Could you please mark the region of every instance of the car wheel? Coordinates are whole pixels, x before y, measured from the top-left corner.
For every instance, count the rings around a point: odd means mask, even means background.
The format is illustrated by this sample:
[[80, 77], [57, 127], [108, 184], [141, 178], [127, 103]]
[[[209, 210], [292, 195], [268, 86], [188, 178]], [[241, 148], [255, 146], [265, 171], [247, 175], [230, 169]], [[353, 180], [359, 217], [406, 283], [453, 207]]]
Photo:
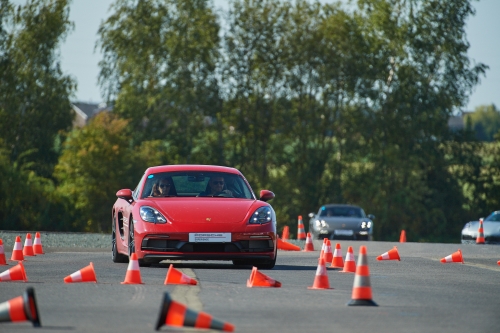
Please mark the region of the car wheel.
[[112, 261], [116, 263], [124, 263], [128, 262], [128, 257], [118, 252], [117, 248], [116, 229], [116, 220], [115, 215], [113, 215], [112, 220]]

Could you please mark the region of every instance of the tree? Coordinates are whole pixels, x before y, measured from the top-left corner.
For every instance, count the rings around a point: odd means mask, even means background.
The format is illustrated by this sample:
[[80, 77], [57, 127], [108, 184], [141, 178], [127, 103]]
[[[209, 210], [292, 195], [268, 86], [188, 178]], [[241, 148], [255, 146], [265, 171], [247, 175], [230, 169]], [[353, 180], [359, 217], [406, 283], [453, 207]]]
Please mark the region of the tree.
[[205, 0], [187, 1], [175, 1], [171, 0], [155, 1], [147, 0], [141, 1], [119, 0], [113, 6], [114, 13], [100, 26], [99, 33], [101, 38], [98, 44], [105, 56], [101, 62], [100, 82], [108, 98], [116, 99], [114, 112], [129, 120], [132, 127], [141, 129], [133, 132], [134, 146], [145, 140], [166, 140], [178, 150], [180, 162], [189, 163], [196, 160], [194, 149], [206, 121], [211, 122], [220, 106], [215, 70], [218, 53], [219, 27], [212, 7]]
[[57, 161], [57, 152], [53, 150], [55, 138], [61, 130], [67, 130], [71, 125], [73, 116], [69, 99], [75, 88], [75, 84], [69, 76], [63, 75], [58, 58], [57, 48], [73, 25], [69, 20], [69, 6], [67, 0], [31, 0], [16, 10], [7, 0], [2, 0], [0, 4], [0, 81], [0, 136], [10, 151], [10, 159], [14, 161], [27, 151], [32, 151], [27, 157], [30, 161], [35, 162], [34, 169], [40, 176], [51, 177], [53, 167]]
[[465, 116], [465, 121], [468, 122], [470, 121], [472, 127], [476, 133], [477, 140], [492, 142], [494, 139], [495, 134], [499, 133], [500, 127], [500, 113], [494, 104], [489, 105], [484, 105], [476, 107], [473, 113], [469, 114]]
[[130, 170], [134, 167], [126, 129], [129, 122], [109, 113], [103, 112], [92, 119], [90, 123], [81, 129], [73, 130], [64, 144], [63, 152], [55, 169], [54, 175], [59, 180], [58, 192], [72, 203], [75, 210], [79, 212], [80, 219], [74, 221], [72, 227], [77, 230], [106, 232], [110, 230], [110, 209], [116, 199], [115, 192], [122, 188], [132, 188], [138, 176], [133, 180]]

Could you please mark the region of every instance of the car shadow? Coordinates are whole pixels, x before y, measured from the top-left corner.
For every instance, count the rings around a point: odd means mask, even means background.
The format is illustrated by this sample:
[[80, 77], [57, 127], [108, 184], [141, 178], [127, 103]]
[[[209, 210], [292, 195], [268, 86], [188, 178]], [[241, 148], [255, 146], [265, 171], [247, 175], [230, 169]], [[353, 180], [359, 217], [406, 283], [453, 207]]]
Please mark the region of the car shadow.
[[[171, 263], [176, 268], [206, 269], [216, 269], [247, 270], [251, 270], [253, 266], [251, 265], [234, 265], [231, 263], [215, 263], [209, 262], [205, 263], [177, 262], [172, 262], [164, 261], [157, 264], [152, 264], [149, 268], [155, 268], [168, 269]], [[300, 271], [313, 271], [317, 269], [317, 266], [287, 265], [281, 265], [277, 264], [272, 270]]]

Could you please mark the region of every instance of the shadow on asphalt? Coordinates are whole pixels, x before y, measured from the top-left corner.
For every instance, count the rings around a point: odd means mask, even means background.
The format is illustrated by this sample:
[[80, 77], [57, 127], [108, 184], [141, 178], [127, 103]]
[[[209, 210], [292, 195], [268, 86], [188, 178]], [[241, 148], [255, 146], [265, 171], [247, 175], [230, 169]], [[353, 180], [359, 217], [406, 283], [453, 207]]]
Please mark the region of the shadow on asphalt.
[[[168, 269], [171, 263], [176, 268], [181, 268], [204, 269], [219, 269], [244, 270], [248, 270], [252, 269], [252, 265], [239, 265], [237, 266], [230, 263], [225, 264], [217, 263], [208, 263], [173, 262], [164, 262], [157, 264], [152, 264], [149, 268], [157, 268]], [[271, 270], [301, 271], [315, 271], [317, 268], [317, 266], [309, 266], [287, 265], [277, 265]]]

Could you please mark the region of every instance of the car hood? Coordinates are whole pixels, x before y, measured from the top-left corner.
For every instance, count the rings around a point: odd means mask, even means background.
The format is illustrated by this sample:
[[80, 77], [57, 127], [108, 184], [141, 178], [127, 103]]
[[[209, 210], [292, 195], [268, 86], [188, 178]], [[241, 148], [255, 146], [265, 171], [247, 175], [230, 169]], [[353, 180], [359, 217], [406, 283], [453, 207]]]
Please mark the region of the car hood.
[[164, 198], [144, 201], [141, 205], [147, 205], [158, 209], [170, 222], [195, 223], [204, 223], [209, 222], [213, 224], [218, 223], [224, 224], [241, 222], [245, 220], [249, 214], [252, 214], [254, 210], [263, 205], [263, 203], [256, 200], [213, 197], [206, 198], [200, 197], [195, 198]]
[[343, 217], [321, 217], [320, 220], [324, 220], [331, 228], [342, 229], [350, 229], [359, 228], [362, 221], [371, 221], [367, 218], [363, 218]]
[[[496, 234], [500, 234], [500, 222], [494, 222], [484, 221], [483, 224], [483, 233], [487, 235]], [[464, 228], [464, 231], [468, 231], [470, 232], [477, 233], [479, 228], [479, 221], [472, 221], [468, 223], [469, 227], [468, 228]]]

